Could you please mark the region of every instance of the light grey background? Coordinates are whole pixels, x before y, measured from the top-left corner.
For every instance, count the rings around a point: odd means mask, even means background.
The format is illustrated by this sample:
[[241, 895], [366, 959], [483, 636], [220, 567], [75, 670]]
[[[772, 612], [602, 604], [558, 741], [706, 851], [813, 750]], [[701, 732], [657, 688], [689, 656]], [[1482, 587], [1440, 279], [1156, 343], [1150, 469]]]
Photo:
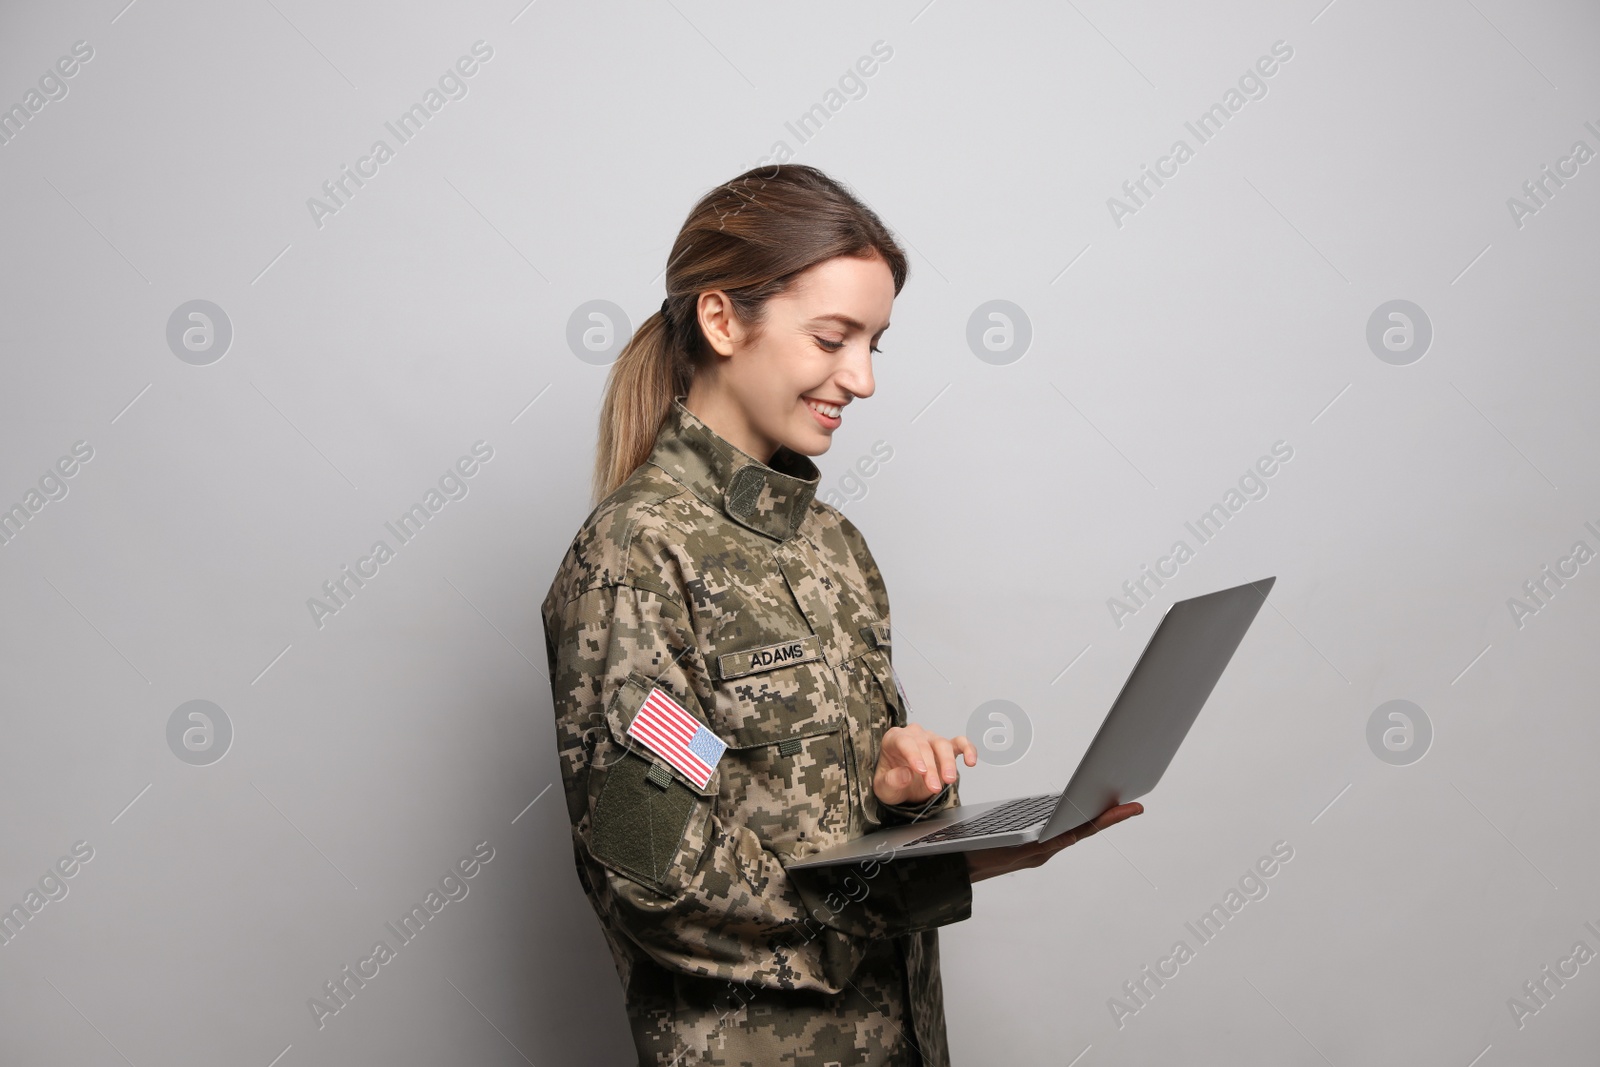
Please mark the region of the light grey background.
[[[1507, 601], [1600, 527], [1595, 420], [1600, 161], [1587, 163], [1520, 225], [1507, 202], [1581, 141], [1600, 151], [1600, 12], [1580, 2], [925, 4], [346, 4], [113, 0], [0, 8], [0, 106], [11, 107], [79, 40], [94, 54], [0, 149], [6, 253], [0, 260], [0, 506], [17, 505], [80, 440], [94, 453], [0, 552], [3, 737], [0, 761], [0, 905], [17, 905], [80, 840], [94, 853], [0, 950], [0, 1059], [9, 1064], [623, 1064], [632, 1056], [614, 967], [575, 876], [558, 778], [538, 603], [583, 516], [604, 366], [568, 347], [569, 319], [587, 301], [611, 300], [636, 324], [659, 304], [665, 253], [694, 199], [785, 145], [856, 189], [913, 250], [871, 399], [854, 406], [820, 466], [881, 562], [894, 605], [898, 668], [920, 722], [952, 735], [987, 701], [1014, 702], [1033, 735], [1022, 758], [965, 771], [969, 800], [1061, 786], [1167, 603], [1273, 573], [1278, 585], [1143, 816], [1031, 870], [976, 886], [973, 918], [942, 932], [950, 1038], [960, 1064], [1578, 1064], [1594, 1058], [1600, 963], [1588, 963], [1519, 1027], [1510, 1000], [1600, 927], [1594, 696], [1600, 563], [1589, 562], [1519, 625]], [[321, 1028], [307, 1003], [482, 841], [494, 858]], [[1280, 440], [1294, 456], [1121, 627], [1107, 605]], [[1279, 840], [1294, 857], [1135, 1014], [1117, 1020], [1109, 1001], [1155, 962]], [[308, 605], [481, 440], [493, 457], [320, 628]], [[1392, 299], [1423, 308], [1434, 337], [1422, 359], [1395, 366], [1367, 346], [1368, 317]], [[1395, 766], [1367, 745], [1374, 709], [1401, 698], [1423, 708], [1434, 734], [1424, 759]], [[168, 720], [189, 700], [213, 701], [234, 731], [223, 759], [196, 767], [168, 746]], [[168, 317], [192, 299], [222, 308], [234, 335], [223, 358], [195, 366], [168, 347]], [[991, 299], [1020, 307], [1033, 337], [1010, 363], [979, 359], [967, 343], [969, 317]], [[384, 129], [480, 40], [494, 52], [407, 144]], [[1281, 40], [1294, 52], [1207, 144], [1185, 129]], [[319, 227], [306, 203], [382, 137], [395, 155]], [[1195, 155], [1118, 226], [1106, 202], [1182, 137]], [[828, 94], [876, 41], [893, 50], [851, 96]], [[786, 125], [819, 103], [827, 118], [803, 144]], [[848, 471], [881, 440], [893, 456], [856, 482]]]

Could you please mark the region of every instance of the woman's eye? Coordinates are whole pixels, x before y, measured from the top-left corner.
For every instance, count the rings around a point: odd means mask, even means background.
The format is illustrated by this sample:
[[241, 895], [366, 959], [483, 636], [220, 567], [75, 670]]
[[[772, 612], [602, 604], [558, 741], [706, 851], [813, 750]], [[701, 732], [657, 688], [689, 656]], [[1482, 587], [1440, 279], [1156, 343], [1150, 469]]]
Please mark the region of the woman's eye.
[[[843, 348], [845, 343], [844, 341], [834, 341], [813, 335], [815, 340], [823, 347], [829, 351], [837, 352]], [[883, 350], [874, 345], [868, 347], [872, 353], [881, 353]]]
[[[836, 352], [846, 346], [844, 341], [830, 341], [826, 338], [819, 338], [815, 334], [811, 334], [818, 344], [831, 352]], [[868, 346], [871, 351], [880, 354], [884, 351], [874, 344], [874, 346]]]

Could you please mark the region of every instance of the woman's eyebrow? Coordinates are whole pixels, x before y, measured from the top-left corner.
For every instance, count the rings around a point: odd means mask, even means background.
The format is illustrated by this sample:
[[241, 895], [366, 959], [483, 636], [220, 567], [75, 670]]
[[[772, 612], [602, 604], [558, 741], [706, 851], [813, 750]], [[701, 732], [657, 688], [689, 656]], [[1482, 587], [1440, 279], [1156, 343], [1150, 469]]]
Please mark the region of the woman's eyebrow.
[[[812, 321], [831, 320], [859, 331], [866, 329], [865, 325], [854, 319], [841, 313], [828, 313], [812, 317]], [[880, 333], [889, 328], [890, 323], [886, 323], [878, 332]]]

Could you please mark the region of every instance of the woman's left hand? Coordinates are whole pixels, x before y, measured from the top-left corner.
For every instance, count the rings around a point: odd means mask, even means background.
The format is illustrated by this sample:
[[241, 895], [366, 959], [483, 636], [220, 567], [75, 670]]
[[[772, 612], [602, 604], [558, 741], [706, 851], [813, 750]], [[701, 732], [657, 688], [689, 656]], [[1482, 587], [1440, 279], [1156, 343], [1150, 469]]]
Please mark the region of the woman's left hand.
[[936, 796], [947, 784], [958, 781], [958, 756], [964, 756], [968, 767], [976, 766], [976, 747], [964, 736], [947, 739], [914, 723], [904, 727], [891, 727], [884, 733], [873, 781], [873, 793], [882, 804], [916, 803]]
[[966, 851], [970, 881], [974, 882], [1021, 870], [1040, 866], [1061, 850], [1084, 838], [1143, 812], [1143, 805], [1135, 801], [1112, 806], [1091, 820], [1049, 839], [1018, 845]]

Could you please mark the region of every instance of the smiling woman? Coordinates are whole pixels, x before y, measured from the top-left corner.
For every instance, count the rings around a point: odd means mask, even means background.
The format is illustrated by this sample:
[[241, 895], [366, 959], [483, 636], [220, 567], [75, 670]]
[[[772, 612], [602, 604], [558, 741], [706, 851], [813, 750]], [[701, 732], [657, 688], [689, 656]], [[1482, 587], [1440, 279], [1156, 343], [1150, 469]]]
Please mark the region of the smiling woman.
[[907, 701], [893, 666], [888, 592], [862, 532], [817, 493], [821, 473], [810, 457], [826, 452], [849, 404], [874, 392], [871, 358], [906, 276], [906, 256], [876, 214], [831, 179], [807, 165], [754, 169], [708, 193], [691, 212], [668, 258], [668, 296], [614, 362], [602, 406], [594, 485], [597, 502], [565, 553], [541, 607], [559, 755], [579, 880], [600, 920], [622, 982], [639, 1063], [717, 1066], [814, 1063], [848, 1067], [948, 1067], [937, 928], [970, 917], [973, 882], [1040, 865], [1069, 844], [1142, 811], [1139, 804], [1119, 805], [1051, 840], [853, 865], [795, 867], [797, 862], [885, 826], [912, 822], [958, 805], [959, 763], [976, 766], [976, 746], [909, 723]]
[[970, 917], [973, 882], [1040, 865], [1072, 842], [1143, 810], [1122, 804], [1051, 840], [853, 865], [795, 867], [796, 862], [887, 825], [904, 824], [958, 805], [959, 764], [976, 765], [976, 746], [913, 724], [893, 665], [888, 592], [862, 532], [817, 493], [821, 473], [810, 457], [826, 452], [849, 404], [874, 392], [871, 358], [906, 276], [906, 256], [878, 217], [831, 178], [805, 165], [754, 169], [707, 194], [690, 214], [668, 258], [668, 296], [614, 362], [602, 406], [594, 488], [598, 501], [565, 553], [542, 605], [557, 743], [580, 883], [598, 915], [617, 967], [640, 1063], [718, 1066], [813, 1063], [850, 1067], [948, 1067], [937, 928]]
[[970, 916], [972, 875], [962, 854], [898, 860], [865, 880], [848, 867], [789, 871], [788, 863], [886, 824], [907, 822], [957, 803], [957, 762], [977, 760], [967, 738], [946, 739], [909, 722], [891, 662], [889, 599], [861, 531], [816, 495], [821, 475], [810, 457], [826, 452], [851, 403], [874, 393], [871, 359], [907, 273], [905, 254], [873, 212], [815, 168], [787, 165], [752, 171], [711, 191], [691, 212], [671, 252], [662, 312], [645, 321], [614, 364], [603, 401], [594, 489], [598, 502], [562, 560], [543, 605], [557, 737], [579, 878], [608, 936], [641, 1064], [948, 1064], [936, 928]]

